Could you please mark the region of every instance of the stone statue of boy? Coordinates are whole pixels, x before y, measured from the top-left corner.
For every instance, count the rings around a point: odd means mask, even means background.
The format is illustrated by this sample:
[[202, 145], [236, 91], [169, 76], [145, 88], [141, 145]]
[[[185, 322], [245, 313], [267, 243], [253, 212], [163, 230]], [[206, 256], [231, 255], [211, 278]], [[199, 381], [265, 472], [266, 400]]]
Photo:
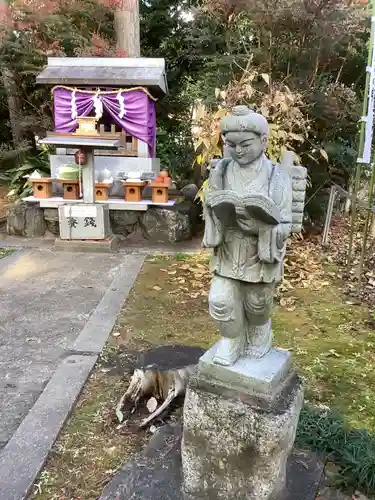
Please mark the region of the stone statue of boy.
[[218, 321], [222, 337], [214, 358], [214, 363], [230, 367], [242, 356], [261, 358], [270, 350], [272, 338], [270, 317], [276, 285], [282, 280], [286, 241], [291, 232], [292, 216], [293, 184], [289, 169], [282, 165], [273, 165], [265, 156], [269, 132], [268, 123], [264, 117], [244, 106], [236, 106], [231, 115], [224, 118], [221, 123], [221, 131], [224, 137], [226, 151], [230, 157], [217, 161], [210, 171], [209, 185], [204, 203], [204, 213], [206, 224], [203, 246], [213, 248], [213, 267], [214, 275], [209, 295], [210, 315]]

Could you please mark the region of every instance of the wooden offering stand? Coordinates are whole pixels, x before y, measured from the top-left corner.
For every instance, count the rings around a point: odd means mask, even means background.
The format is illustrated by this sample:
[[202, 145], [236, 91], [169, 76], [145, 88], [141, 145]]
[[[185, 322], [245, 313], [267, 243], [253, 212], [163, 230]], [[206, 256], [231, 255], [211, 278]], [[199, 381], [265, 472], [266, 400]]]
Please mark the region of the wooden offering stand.
[[171, 179], [166, 171], [162, 171], [160, 174], [150, 185], [152, 189], [152, 203], [168, 203], [168, 191], [171, 184]]
[[58, 179], [58, 182], [62, 184], [63, 186], [63, 198], [66, 200], [76, 200], [80, 199], [80, 195], [79, 182], [78, 180], [72, 180]]
[[142, 193], [144, 186], [145, 188], [146, 182], [144, 181], [136, 181], [130, 180], [132, 181], [123, 181], [121, 182], [125, 189], [125, 201], [130, 202], [140, 202], [142, 199]]
[[44, 199], [53, 197], [52, 196], [52, 183], [53, 179], [51, 178], [30, 178], [31, 183], [32, 181], [33, 187], [33, 194], [35, 198]]
[[96, 183], [95, 186], [95, 197], [96, 201], [104, 201], [108, 200], [109, 196], [109, 188], [113, 185], [110, 183]]

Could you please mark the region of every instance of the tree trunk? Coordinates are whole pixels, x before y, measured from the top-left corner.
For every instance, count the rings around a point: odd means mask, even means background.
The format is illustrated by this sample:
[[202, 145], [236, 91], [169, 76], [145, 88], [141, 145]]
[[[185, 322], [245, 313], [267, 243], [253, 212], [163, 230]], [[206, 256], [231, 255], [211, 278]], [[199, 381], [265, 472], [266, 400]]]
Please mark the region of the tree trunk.
[[22, 129], [20, 125], [21, 121], [21, 104], [18, 93], [18, 90], [15, 73], [11, 70], [4, 68], [2, 71], [2, 76], [4, 87], [6, 92], [11, 128], [12, 135], [14, 146], [15, 147], [21, 143], [23, 139], [23, 134]]
[[[7, 98], [8, 108], [13, 142], [15, 148], [23, 141], [23, 133], [21, 125], [21, 116], [22, 108], [18, 90], [16, 73], [12, 70], [5, 67], [2, 70], [2, 79]], [[1, 12], [2, 21], [5, 23], [8, 17], [10, 0], [6, 0], [2, 2], [3, 4], [3, 8]]]
[[140, 30], [139, 7], [139, 0], [122, 0], [122, 6], [115, 11], [115, 28], [117, 44], [117, 48], [123, 50], [128, 57], [140, 57]]

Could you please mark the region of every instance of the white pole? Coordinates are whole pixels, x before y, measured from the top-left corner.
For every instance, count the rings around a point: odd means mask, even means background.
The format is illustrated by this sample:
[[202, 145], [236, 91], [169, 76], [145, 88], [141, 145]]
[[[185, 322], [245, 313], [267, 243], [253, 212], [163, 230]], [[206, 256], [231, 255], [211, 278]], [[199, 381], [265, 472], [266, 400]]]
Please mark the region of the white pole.
[[371, 66], [367, 66], [366, 69], [370, 76], [369, 87], [367, 116], [362, 117], [362, 119], [365, 123], [365, 138], [363, 152], [363, 156], [358, 159], [358, 163], [370, 165], [371, 163], [373, 132], [374, 115], [375, 97], [375, 16], [371, 16], [372, 31], [371, 29], [372, 37], [370, 45], [372, 49]]

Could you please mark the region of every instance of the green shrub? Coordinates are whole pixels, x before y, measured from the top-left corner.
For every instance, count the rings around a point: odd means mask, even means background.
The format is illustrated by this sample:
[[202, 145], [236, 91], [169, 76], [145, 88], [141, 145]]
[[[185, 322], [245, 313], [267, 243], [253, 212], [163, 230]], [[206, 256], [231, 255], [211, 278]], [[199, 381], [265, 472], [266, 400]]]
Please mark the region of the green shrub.
[[375, 436], [364, 429], [350, 429], [339, 415], [329, 410], [323, 410], [306, 406], [301, 412], [296, 441], [296, 446], [305, 449], [309, 449], [325, 456], [339, 466], [338, 481], [340, 485], [354, 487], [370, 495], [375, 495]]
[[22, 165], [7, 169], [4, 173], [0, 173], [0, 181], [9, 187], [8, 197], [14, 200], [28, 196], [32, 193], [32, 185], [26, 177], [31, 174], [34, 170], [38, 170], [41, 174], [46, 176], [50, 175], [50, 165], [48, 153], [45, 149], [42, 152], [35, 156], [30, 155]]

